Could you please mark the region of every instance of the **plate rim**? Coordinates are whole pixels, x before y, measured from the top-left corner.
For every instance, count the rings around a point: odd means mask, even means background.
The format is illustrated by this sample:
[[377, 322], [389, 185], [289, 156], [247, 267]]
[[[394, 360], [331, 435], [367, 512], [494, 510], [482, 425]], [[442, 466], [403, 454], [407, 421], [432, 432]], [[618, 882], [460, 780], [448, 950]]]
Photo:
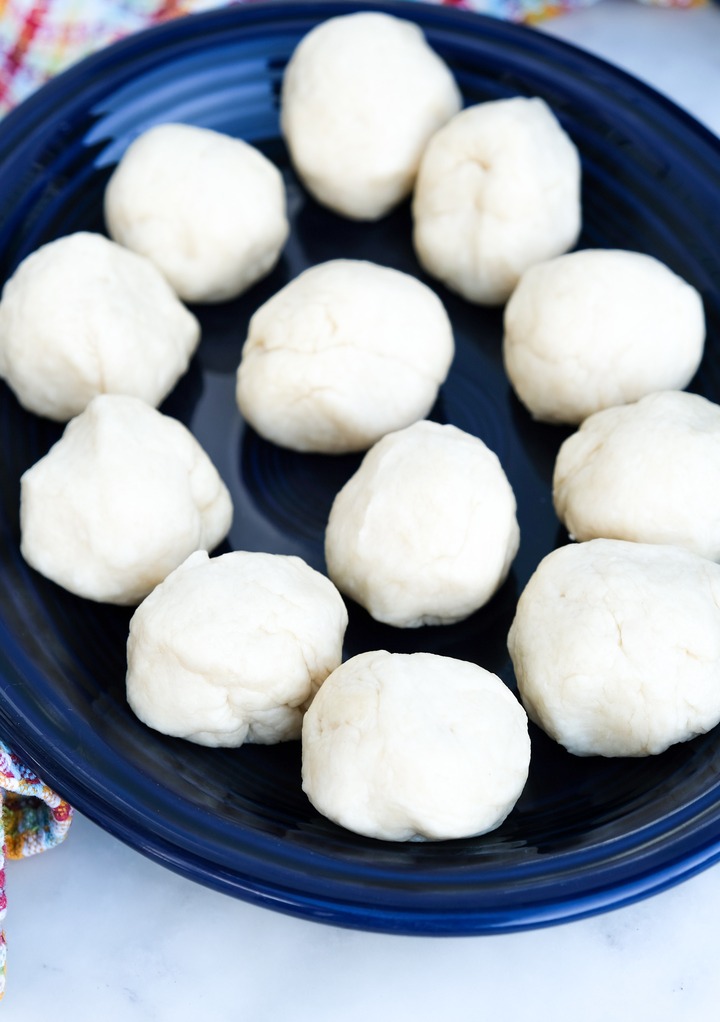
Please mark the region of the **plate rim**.
[[[313, 900], [295, 890], [237, 884], [238, 890], [228, 891], [229, 880], [221, 867], [209, 873], [206, 865], [193, 868], [178, 859], [178, 851], [150, 826], [139, 844], [137, 829], [130, 831], [127, 823], [117, 816], [106, 795], [94, 800], [104, 805], [102, 815], [93, 803], [97, 782], [88, 776], [78, 777], [67, 754], [60, 765], [44, 759], [42, 735], [33, 733], [28, 721], [14, 720], [4, 687], [0, 688], [0, 719], [15, 750], [49, 783], [83, 813], [128, 844], [179, 873], [214, 888], [291, 914], [361, 929], [455, 935], [529, 929], [594, 914], [647, 896], [674, 884], [720, 860], [720, 830], [692, 852], [665, 863], [662, 868], [618, 885], [604, 886], [582, 896], [569, 893], [564, 900], [554, 897], [552, 902], [520, 917], [517, 907], [493, 914], [493, 920], [483, 919], [477, 910], [464, 917], [434, 912], [426, 918], [418, 910], [372, 906], [364, 900], [357, 911], [333, 901]], [[441, 26], [455, 23], [472, 29], [472, 35], [516, 36], [539, 45], [544, 52], [570, 54], [584, 66], [595, 66], [602, 74], [630, 85], [708, 146], [716, 159], [720, 156], [720, 139], [675, 103], [630, 74], [572, 44], [541, 34], [529, 27], [508, 24], [486, 16], [437, 5], [396, 0], [378, 3], [347, 3], [340, 0], [267, 0], [192, 14], [139, 32], [87, 57], [55, 78], [8, 115], [0, 125], [0, 151], [5, 138], [31, 137], [37, 125], [46, 115], [53, 101], [77, 81], [93, 79], [74, 96], [74, 102], [97, 89], [102, 69], [125, 63], [132, 54], [151, 50], [166, 53], [178, 41], [196, 37], [216, 26], [249, 22], [263, 26], [278, 20], [285, 11], [306, 21], [359, 10], [381, 10], [425, 24], [427, 19]], [[13, 157], [10, 144], [0, 160], [0, 174]], [[156, 39], [167, 43], [156, 47]], [[720, 820], [720, 805], [715, 806]], [[206, 870], [200, 877], [197, 868]]]

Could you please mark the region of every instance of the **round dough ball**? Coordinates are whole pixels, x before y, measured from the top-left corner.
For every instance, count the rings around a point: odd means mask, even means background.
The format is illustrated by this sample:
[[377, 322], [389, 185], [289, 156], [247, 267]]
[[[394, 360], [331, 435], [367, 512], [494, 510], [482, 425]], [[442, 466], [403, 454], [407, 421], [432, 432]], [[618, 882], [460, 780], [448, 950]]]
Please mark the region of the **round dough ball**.
[[418, 258], [427, 271], [469, 301], [491, 305], [504, 303], [526, 267], [569, 250], [576, 242], [581, 226], [580, 185], [580, 160], [576, 149], [543, 99], [515, 98], [484, 103], [464, 110], [433, 136], [421, 160], [413, 201], [414, 243]]
[[543, 559], [520, 598], [508, 642], [522, 700], [530, 717], [558, 742], [576, 755], [643, 756], [662, 752], [674, 743], [686, 741], [713, 728], [720, 720], [720, 566], [683, 549], [667, 546], [600, 539], [560, 548]]
[[228, 533], [232, 518], [231, 497], [212, 463], [186, 426], [133, 397], [102, 395], [93, 399], [83, 413], [69, 422], [59, 442], [21, 477], [21, 553], [33, 568], [71, 592], [96, 601], [120, 604], [137, 604], [195, 549], [213, 549]]
[[528, 777], [530, 746], [526, 714], [516, 698], [497, 676], [470, 662], [426, 653], [402, 654], [374, 651], [357, 655], [330, 674], [307, 713], [302, 727], [302, 786], [316, 809], [345, 828], [370, 837], [399, 841], [423, 839], [436, 840], [476, 836], [500, 826], [517, 801]]
[[461, 108], [461, 97], [450, 70], [426, 42], [421, 30], [413, 23], [381, 13], [364, 12], [328, 19], [307, 34], [297, 47], [284, 73], [280, 122], [294, 165], [304, 184], [318, 201], [343, 215], [360, 220], [373, 220], [382, 216], [411, 192], [422, 152], [433, 133]]
[[153, 263], [96, 234], [79, 232], [47, 244], [25, 258], [5, 285], [0, 303], [0, 372], [25, 409], [62, 422], [82, 412], [92, 398], [101, 393], [129, 394], [158, 406], [185, 371], [201, 337], [198, 321], [181, 303]]
[[576, 424], [600, 409], [636, 401], [650, 392], [684, 388], [696, 372], [703, 353], [705, 326], [702, 301], [697, 291], [652, 256], [617, 250], [582, 250], [533, 267], [524, 274], [505, 310], [504, 357], [506, 371], [518, 396], [534, 418], [548, 422]]
[[399, 627], [416, 627], [426, 624], [449, 624], [464, 619], [488, 601], [506, 578], [519, 544], [515, 496], [497, 457], [482, 441], [450, 425], [424, 421], [385, 437], [368, 452], [359, 468], [334, 499], [326, 531], [325, 548], [328, 573], [340, 590], [364, 606], [376, 620]]
[[553, 483], [553, 497], [556, 511], [574, 539], [585, 540], [601, 537], [685, 547], [704, 557], [720, 562], [720, 407], [695, 394], [671, 391], [648, 395], [635, 404], [605, 409], [589, 417], [561, 446], [556, 462]]
[[342, 598], [330, 581], [297, 557], [262, 553], [232, 552], [210, 560], [205, 552], [195, 552], [163, 581], [140, 605], [131, 619], [128, 646], [127, 698], [132, 709], [143, 722], [160, 732], [211, 747], [235, 747], [247, 742], [268, 744], [300, 737], [303, 711], [323, 681], [341, 662], [343, 636], [349, 619]]
[[278, 260], [290, 230], [285, 211], [285, 191], [281, 173], [265, 156], [247, 142], [204, 128], [179, 124], [163, 124], [147, 130], [130, 145], [109, 181], [105, 195], [105, 218], [111, 236], [123, 245], [152, 259], [182, 299], [194, 302], [219, 302], [234, 298], [270, 272]]
[[423, 418], [432, 407], [452, 361], [454, 350], [452, 327], [441, 301], [429, 288], [408, 274], [362, 261], [336, 260], [308, 269], [264, 304], [252, 317], [237, 376], [237, 403], [246, 420], [265, 438], [295, 450], [335, 453], [365, 450], [383, 435]]

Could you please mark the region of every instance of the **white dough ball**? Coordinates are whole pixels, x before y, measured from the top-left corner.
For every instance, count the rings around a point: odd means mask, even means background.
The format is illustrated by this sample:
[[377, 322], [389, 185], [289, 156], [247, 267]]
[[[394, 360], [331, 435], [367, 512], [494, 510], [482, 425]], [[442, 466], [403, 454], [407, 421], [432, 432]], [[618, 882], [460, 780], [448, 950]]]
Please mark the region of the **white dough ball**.
[[686, 741], [713, 728], [720, 720], [720, 566], [693, 553], [675, 547], [598, 539], [559, 548], [543, 559], [521, 596], [507, 641], [521, 696], [529, 716], [574, 755], [643, 756], [662, 752], [674, 743]]
[[77, 595], [104, 603], [136, 604], [195, 550], [212, 550], [228, 533], [232, 517], [231, 497], [211, 461], [185, 426], [133, 397], [104, 395], [94, 398], [83, 413], [70, 421], [58, 443], [21, 477], [21, 551], [26, 561], [43, 575]]
[[116, 241], [152, 259], [182, 299], [194, 302], [220, 302], [236, 297], [273, 269], [289, 234], [283, 179], [279, 171], [262, 153], [244, 141], [208, 129], [182, 124], [161, 124], [146, 131], [129, 146], [110, 179], [105, 194], [105, 217], [109, 232]]
[[325, 550], [328, 572], [338, 588], [362, 605], [376, 620], [399, 627], [416, 627], [426, 624], [448, 624], [464, 619], [487, 602], [505, 579], [519, 544], [515, 497], [498, 459], [481, 440], [450, 425], [424, 421], [383, 438], [365, 456], [358, 470], [338, 493], [332, 507], [326, 531]]
[[487, 102], [465, 109], [434, 135], [422, 157], [413, 199], [414, 243], [418, 258], [427, 271], [471, 302], [491, 305], [504, 303], [527, 267], [568, 250], [575, 244], [581, 227], [580, 184], [580, 160], [575, 147], [544, 100], [519, 98]]
[[575, 539], [586, 540], [601, 537], [680, 546], [720, 562], [720, 407], [695, 394], [671, 391], [649, 395], [634, 404], [605, 409], [589, 417], [561, 447], [556, 461], [553, 483], [553, 499], [558, 516]]
[[526, 714], [516, 698], [497, 676], [470, 662], [427, 653], [401, 654], [373, 651], [353, 657], [330, 675], [307, 712], [302, 729], [303, 787], [313, 805], [323, 814], [348, 829], [370, 837], [398, 841], [423, 839], [436, 840], [476, 836], [498, 827], [516, 804], [528, 777], [530, 749]]
[[411, 191], [422, 152], [433, 133], [461, 108], [461, 97], [450, 70], [427, 43], [420, 28], [410, 22], [377, 12], [363, 12], [329, 19], [310, 31], [298, 45], [284, 73], [280, 122], [294, 165], [304, 184], [319, 202], [348, 217], [372, 221], [384, 215]]
[[128, 646], [127, 698], [132, 709], [143, 722], [160, 732], [208, 746], [239, 746], [245, 742], [268, 744], [300, 737], [303, 711], [329, 673], [340, 664], [347, 614], [342, 598], [330, 581], [297, 557], [262, 553], [232, 552], [210, 560], [205, 552], [195, 552], [144, 600], [131, 619]]
[[185, 371], [201, 337], [198, 321], [181, 303], [156, 267], [148, 260], [129, 251], [98, 234], [79, 232], [46, 244], [24, 259], [5, 285], [0, 303], [0, 371], [25, 409], [62, 422], [82, 412], [92, 398], [101, 393], [129, 394], [158, 406]]
[[306, 270], [263, 305], [252, 317], [237, 376], [237, 402], [244, 417], [263, 437], [294, 450], [333, 453], [365, 450], [383, 435], [423, 418], [431, 410], [454, 355], [452, 327], [441, 301], [428, 287], [409, 275], [364, 261], [336, 260]]
[[518, 396], [536, 420], [575, 424], [603, 408], [633, 402], [651, 392], [684, 388], [696, 372], [703, 354], [705, 327], [702, 301], [697, 291], [659, 261], [647, 255], [617, 250], [582, 250], [533, 267], [524, 274], [506, 307], [503, 351], [506, 371]]

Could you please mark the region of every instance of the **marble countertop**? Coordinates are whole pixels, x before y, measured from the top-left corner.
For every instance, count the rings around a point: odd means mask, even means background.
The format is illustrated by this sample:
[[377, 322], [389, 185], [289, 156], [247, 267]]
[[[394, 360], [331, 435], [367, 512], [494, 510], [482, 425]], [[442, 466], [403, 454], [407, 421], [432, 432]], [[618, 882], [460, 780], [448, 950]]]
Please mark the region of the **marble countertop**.
[[[424, 1020], [439, 1017], [516, 1022], [526, 1016], [542, 1020], [701, 1022], [717, 1019], [720, 979], [717, 963], [720, 922], [720, 864], [636, 905], [549, 929], [491, 937], [459, 938], [407, 938], [349, 931], [291, 918], [219, 895], [171, 873], [103, 832], [86, 818], [77, 817], [65, 844], [48, 854], [8, 866], [8, 990], [1, 1009], [3, 1022], [32, 1021], [45, 1017], [74, 1022], [218, 1019], [222, 1022], [267, 1022], [341, 1019], [345, 1022]], [[555, 19], [541, 29], [588, 49], [652, 84], [720, 135], [720, 6], [681, 11], [651, 9], [631, 0], [601, 0], [595, 7]]]

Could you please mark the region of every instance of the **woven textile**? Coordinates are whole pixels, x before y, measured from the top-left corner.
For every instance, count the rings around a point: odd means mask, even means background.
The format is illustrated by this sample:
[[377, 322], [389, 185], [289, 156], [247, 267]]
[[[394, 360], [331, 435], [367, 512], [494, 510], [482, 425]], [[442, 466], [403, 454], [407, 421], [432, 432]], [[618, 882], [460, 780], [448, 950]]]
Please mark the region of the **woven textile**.
[[[52, 76], [89, 53], [137, 30], [185, 14], [224, 5], [222, 0], [0, 0], [0, 115], [14, 106]], [[447, 5], [483, 13], [516, 22], [532, 22], [595, 2], [595, 0], [443, 0]], [[645, 0], [663, 6], [694, 6], [704, 0]]]
[[[20, 762], [4, 743], [0, 740], [0, 806], [1, 810], [0, 893], [0, 927], [4, 919], [7, 906], [5, 888], [5, 860], [24, 858], [38, 853], [56, 845], [64, 839], [71, 822], [72, 808], [52, 791], [31, 771]], [[6, 943], [4, 931], [0, 930], [0, 999], [4, 993], [5, 977]]]

